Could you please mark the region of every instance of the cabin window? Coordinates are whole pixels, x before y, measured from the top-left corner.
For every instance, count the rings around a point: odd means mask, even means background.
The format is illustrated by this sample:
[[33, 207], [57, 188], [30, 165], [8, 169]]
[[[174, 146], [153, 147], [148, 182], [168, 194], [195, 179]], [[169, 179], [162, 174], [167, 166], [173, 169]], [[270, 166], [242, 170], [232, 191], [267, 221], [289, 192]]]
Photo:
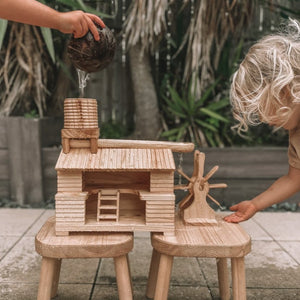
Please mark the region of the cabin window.
[[109, 172], [83, 172], [83, 191], [90, 191], [96, 189], [126, 189], [139, 190], [143, 190], [150, 191], [150, 172], [124, 172], [114, 171], [110, 170]]

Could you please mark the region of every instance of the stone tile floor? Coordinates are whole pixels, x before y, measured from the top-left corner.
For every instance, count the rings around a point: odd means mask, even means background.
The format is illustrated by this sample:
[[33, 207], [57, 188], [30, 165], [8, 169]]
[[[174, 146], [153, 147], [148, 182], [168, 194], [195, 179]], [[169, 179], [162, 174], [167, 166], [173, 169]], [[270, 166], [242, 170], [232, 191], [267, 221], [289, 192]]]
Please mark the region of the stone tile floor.
[[[246, 270], [247, 300], [279, 300], [300, 299], [300, 213], [290, 212], [262, 212], [257, 214], [250, 220], [241, 224], [252, 237], [252, 252], [246, 256]], [[29, 300], [36, 299], [38, 287], [41, 257], [35, 252], [34, 243], [34, 237], [42, 225], [50, 216], [54, 215], [54, 210], [36, 209], [10, 209], [2, 208], [0, 212], [0, 300]], [[93, 300], [97, 299], [108, 300], [118, 299], [113, 263], [112, 259], [70, 259], [63, 260], [57, 299], [88, 300]], [[175, 257], [168, 299], [173, 300], [194, 299], [201, 300], [219, 299], [215, 259], [180, 258]], [[129, 255], [134, 291], [134, 299], [139, 300], [146, 299], [145, 294], [147, 278], [152, 250], [148, 233], [136, 233], [135, 238], [134, 250]]]

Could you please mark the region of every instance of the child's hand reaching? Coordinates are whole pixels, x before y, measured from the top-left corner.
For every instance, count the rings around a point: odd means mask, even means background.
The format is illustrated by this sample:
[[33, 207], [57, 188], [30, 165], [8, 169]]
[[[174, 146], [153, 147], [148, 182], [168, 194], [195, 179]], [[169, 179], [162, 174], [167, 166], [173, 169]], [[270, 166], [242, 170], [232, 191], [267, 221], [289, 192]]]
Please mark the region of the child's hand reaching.
[[230, 207], [231, 212], [232, 211], [234, 211], [236, 212], [228, 216], [224, 217], [224, 220], [230, 223], [238, 223], [249, 219], [250, 218], [258, 211], [256, 207], [253, 203], [252, 201], [244, 201]]

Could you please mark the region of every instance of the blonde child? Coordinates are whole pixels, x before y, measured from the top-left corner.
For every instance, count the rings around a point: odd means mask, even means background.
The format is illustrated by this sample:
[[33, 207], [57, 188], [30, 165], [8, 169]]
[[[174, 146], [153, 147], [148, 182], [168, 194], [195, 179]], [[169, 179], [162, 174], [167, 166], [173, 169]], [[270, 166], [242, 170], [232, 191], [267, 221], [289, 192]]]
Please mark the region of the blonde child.
[[248, 201], [243, 201], [235, 205], [230, 208], [234, 213], [224, 218], [227, 222], [239, 222], [244, 221], [252, 217], [255, 213], [284, 200], [296, 193], [300, 190], [300, 26], [298, 22], [291, 19], [286, 33], [266, 36], [252, 46], [233, 77], [231, 88], [231, 100], [233, 108], [233, 116], [240, 122], [236, 126], [239, 132], [248, 130], [248, 125], [256, 125], [260, 123], [268, 123], [270, 126], [281, 127], [289, 131], [289, 146], [288, 150], [289, 168], [288, 173], [277, 180], [265, 191], [252, 199]]
[[81, 11], [59, 12], [35, 0], [0, 0], [0, 18], [23, 23], [33, 25], [56, 29], [64, 33], [74, 34], [75, 39], [82, 37], [90, 30], [96, 40], [99, 40], [99, 34], [93, 21], [97, 23], [102, 27], [106, 26], [98, 16]]

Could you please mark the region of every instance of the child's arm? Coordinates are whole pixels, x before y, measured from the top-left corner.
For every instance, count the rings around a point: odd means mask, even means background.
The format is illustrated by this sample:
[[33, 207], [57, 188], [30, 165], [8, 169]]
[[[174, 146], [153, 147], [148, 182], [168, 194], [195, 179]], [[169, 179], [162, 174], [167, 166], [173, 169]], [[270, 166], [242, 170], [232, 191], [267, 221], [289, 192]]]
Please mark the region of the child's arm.
[[228, 222], [238, 223], [239, 222], [244, 221], [252, 217], [256, 212], [264, 209], [272, 205], [283, 201], [291, 196], [300, 190], [300, 170], [290, 166], [288, 174], [282, 177], [277, 180], [265, 191], [251, 200], [252, 201], [244, 201], [232, 207], [229, 209], [236, 212], [226, 217], [223, 219]]
[[74, 11], [63, 13], [57, 11], [35, 0], [0, 0], [0, 18], [23, 23], [28, 24], [56, 29], [64, 33], [73, 33], [76, 38], [83, 37], [89, 29], [97, 40], [99, 40], [99, 35], [96, 27], [93, 21], [97, 22], [101, 27], [105, 27], [105, 25], [101, 19], [96, 15], [85, 13], [81, 11]]

